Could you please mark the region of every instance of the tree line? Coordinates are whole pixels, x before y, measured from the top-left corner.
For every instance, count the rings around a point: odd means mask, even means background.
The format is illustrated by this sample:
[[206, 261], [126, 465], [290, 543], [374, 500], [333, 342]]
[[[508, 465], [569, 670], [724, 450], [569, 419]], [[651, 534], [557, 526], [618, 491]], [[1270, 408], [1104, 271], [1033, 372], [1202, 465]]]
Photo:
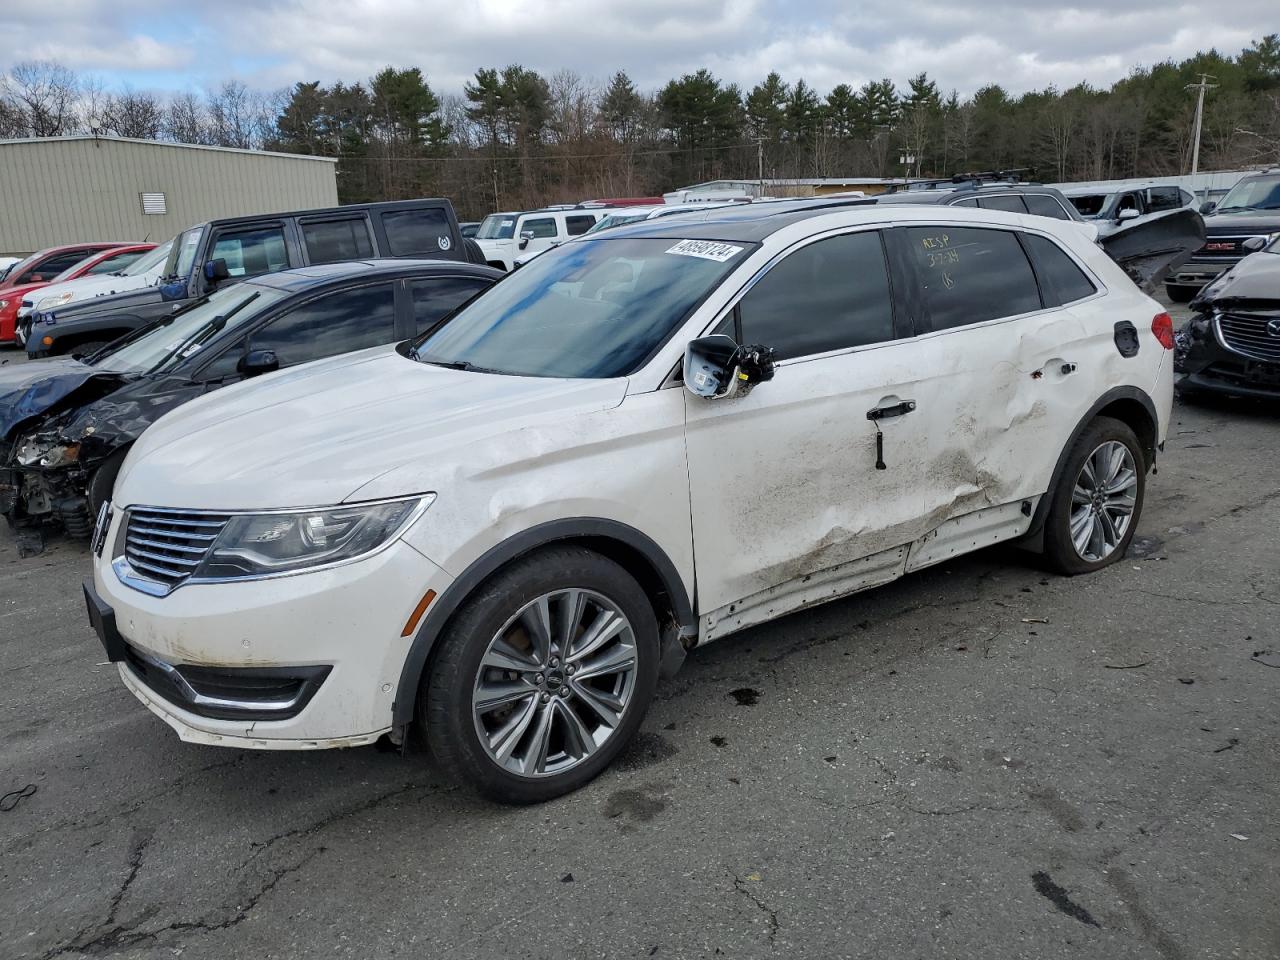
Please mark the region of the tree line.
[[770, 74], [747, 91], [700, 68], [653, 91], [641, 91], [623, 70], [599, 86], [566, 69], [546, 76], [519, 64], [478, 69], [459, 95], [438, 95], [419, 68], [386, 68], [365, 82], [301, 82], [282, 92], [254, 91], [235, 79], [203, 94], [184, 92], [165, 96], [127, 88], [111, 91], [52, 62], [19, 64], [0, 80], [0, 137], [53, 136], [81, 131], [337, 157], [340, 200], [352, 202], [441, 194], [452, 198], [463, 216], [596, 197], [650, 195], [708, 179], [943, 176], [975, 170], [1023, 168], [1046, 182], [1168, 175], [1189, 171], [1195, 92], [1187, 86], [1209, 75], [1200, 157], [1201, 170], [1280, 163], [1280, 38], [1272, 33], [1231, 57], [1214, 50], [1141, 68], [1104, 90], [1086, 84], [1013, 94], [994, 82], [965, 97], [944, 91], [923, 70], [900, 87], [889, 78], [819, 92], [803, 79]]

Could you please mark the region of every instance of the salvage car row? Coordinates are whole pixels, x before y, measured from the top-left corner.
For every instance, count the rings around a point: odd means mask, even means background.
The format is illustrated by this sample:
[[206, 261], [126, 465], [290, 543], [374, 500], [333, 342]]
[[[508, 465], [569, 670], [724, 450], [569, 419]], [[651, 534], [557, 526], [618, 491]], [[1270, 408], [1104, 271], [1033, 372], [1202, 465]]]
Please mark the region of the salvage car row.
[[1064, 574], [1093, 572], [1121, 558], [1140, 517], [1147, 479], [1169, 426], [1174, 338], [1170, 317], [1133, 282], [1154, 283], [1204, 242], [1198, 214], [1175, 210], [1106, 239], [1071, 215], [1057, 218], [949, 202], [881, 204], [838, 199], [739, 204], [647, 219], [572, 239], [508, 274], [447, 258], [467, 253], [446, 201], [418, 201], [418, 209], [445, 211], [442, 229], [406, 231], [396, 204], [198, 226], [175, 241], [163, 284], [150, 296], [168, 310], [90, 356], [22, 366], [49, 370], [5, 396], [9, 513], [42, 511], [83, 532], [93, 515], [93, 574], [84, 591], [91, 620], [124, 685], [186, 740], [244, 748], [302, 749], [403, 741], [417, 727], [446, 771], [483, 794], [512, 803], [543, 800], [576, 788], [602, 772], [639, 726], [659, 677], [677, 670], [688, 648], [999, 541], [1019, 541]]

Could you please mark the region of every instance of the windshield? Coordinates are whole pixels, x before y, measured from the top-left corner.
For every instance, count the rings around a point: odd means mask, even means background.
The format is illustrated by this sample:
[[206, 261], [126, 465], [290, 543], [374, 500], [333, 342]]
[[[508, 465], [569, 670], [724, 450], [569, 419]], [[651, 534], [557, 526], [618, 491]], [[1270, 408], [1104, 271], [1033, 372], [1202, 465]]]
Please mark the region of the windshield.
[[513, 238], [517, 214], [511, 213], [504, 214], [491, 214], [483, 220], [475, 235], [475, 239], [508, 239]]
[[240, 283], [219, 290], [165, 319], [115, 349], [92, 358], [92, 365], [115, 371], [135, 373], [157, 373], [171, 369], [200, 350], [211, 338], [224, 329], [233, 329], [247, 322], [287, 295], [283, 290], [246, 283]]
[[1089, 194], [1068, 197], [1082, 217], [1089, 219], [1097, 218], [1106, 206], [1110, 196], [1109, 194]]
[[522, 376], [601, 379], [628, 375], [638, 368], [752, 249], [753, 244], [650, 238], [603, 238], [566, 244], [531, 261], [458, 312], [451, 320], [415, 343], [411, 356], [418, 360], [463, 369]]
[[1280, 209], [1280, 176], [1246, 178], [1232, 188], [1214, 212], [1225, 212], [1233, 210], [1247, 210]]
[[605, 217], [592, 226], [586, 233], [592, 234], [618, 226], [643, 220], [649, 216], [646, 212], [636, 214], [616, 214]]
[[172, 240], [147, 252], [118, 272], [120, 276], [141, 276], [151, 272], [167, 260], [173, 244]]
[[163, 272], [163, 278], [188, 278], [193, 267], [204, 225], [189, 229], [181, 234], [172, 241], [172, 247]]

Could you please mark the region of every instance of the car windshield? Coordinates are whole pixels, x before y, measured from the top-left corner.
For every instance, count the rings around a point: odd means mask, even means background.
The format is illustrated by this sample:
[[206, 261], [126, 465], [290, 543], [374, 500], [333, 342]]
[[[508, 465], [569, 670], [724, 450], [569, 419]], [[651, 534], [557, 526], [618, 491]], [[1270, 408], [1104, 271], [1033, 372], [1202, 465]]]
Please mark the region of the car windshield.
[[1110, 196], [1109, 194], [1088, 194], [1084, 195], [1069, 196], [1069, 200], [1081, 215], [1087, 219], [1097, 218], [1105, 207]]
[[117, 273], [121, 276], [142, 276], [148, 274], [165, 262], [172, 248], [173, 241], [171, 240], [145, 253]]
[[185, 278], [189, 276], [198, 251], [198, 246], [204, 229], [203, 225], [189, 229], [181, 234], [172, 241], [172, 247], [163, 272], [163, 278]]
[[92, 365], [113, 371], [144, 374], [165, 372], [198, 352], [220, 331], [237, 327], [247, 322], [288, 294], [278, 289], [247, 283], [240, 283], [219, 290], [128, 339], [120, 346], [89, 358]]
[[508, 239], [513, 238], [517, 214], [512, 213], [489, 215], [483, 220], [475, 235], [475, 239]]
[[635, 213], [631, 214], [616, 214], [604, 217], [590, 228], [586, 233], [591, 234], [626, 224], [640, 221], [648, 217], [648, 213]]
[[522, 376], [601, 379], [629, 375], [643, 363], [752, 249], [753, 244], [696, 240], [602, 237], [563, 245], [531, 261], [458, 312], [451, 320], [415, 343], [410, 355], [418, 361], [468, 370]]
[[1232, 188], [1214, 212], [1226, 212], [1234, 210], [1260, 210], [1280, 209], [1280, 176], [1246, 178]]

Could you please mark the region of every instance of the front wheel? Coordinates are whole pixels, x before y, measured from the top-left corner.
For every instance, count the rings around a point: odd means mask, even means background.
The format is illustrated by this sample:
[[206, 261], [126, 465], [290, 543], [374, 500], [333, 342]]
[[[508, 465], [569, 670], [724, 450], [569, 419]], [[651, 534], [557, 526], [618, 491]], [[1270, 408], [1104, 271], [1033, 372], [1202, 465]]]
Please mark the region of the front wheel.
[[1142, 448], [1132, 429], [1126, 423], [1107, 417], [1098, 417], [1073, 444], [1063, 472], [1053, 493], [1045, 529], [1045, 555], [1049, 564], [1059, 572], [1070, 575], [1093, 572], [1121, 559], [1134, 535], [1143, 504], [1147, 468]]
[[419, 697], [419, 713], [432, 754], [451, 776], [493, 800], [510, 803], [539, 803], [579, 788], [603, 771], [639, 728], [656, 686], [659, 658], [657, 622], [648, 599], [634, 579], [618, 564], [589, 550], [568, 546], [546, 548], [526, 557], [490, 578], [459, 610], [440, 639], [440, 649]]
[[1188, 303], [1193, 299], [1199, 288], [1192, 286], [1183, 286], [1166, 284], [1166, 293], [1169, 299], [1175, 303]]

